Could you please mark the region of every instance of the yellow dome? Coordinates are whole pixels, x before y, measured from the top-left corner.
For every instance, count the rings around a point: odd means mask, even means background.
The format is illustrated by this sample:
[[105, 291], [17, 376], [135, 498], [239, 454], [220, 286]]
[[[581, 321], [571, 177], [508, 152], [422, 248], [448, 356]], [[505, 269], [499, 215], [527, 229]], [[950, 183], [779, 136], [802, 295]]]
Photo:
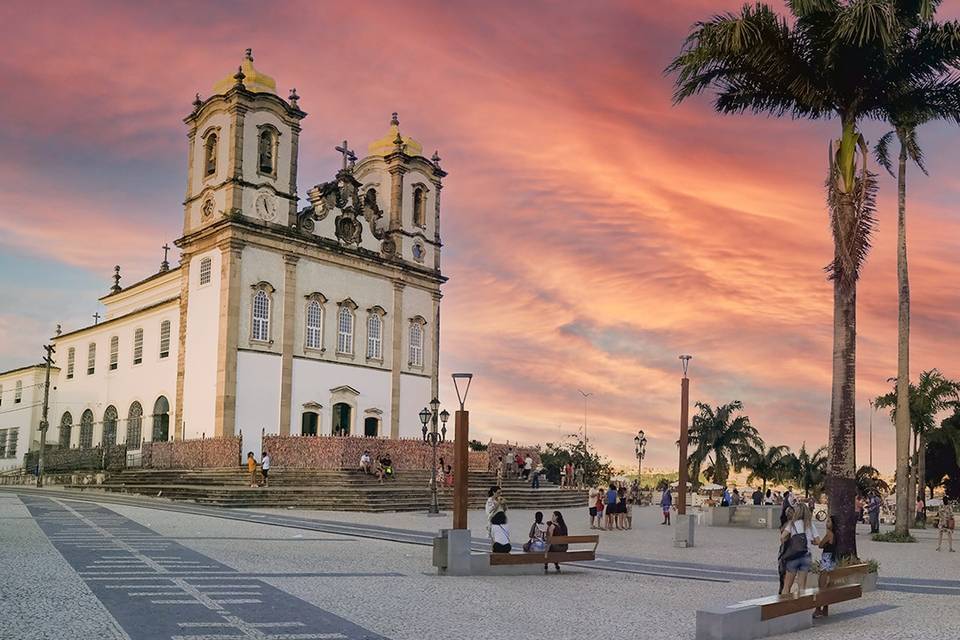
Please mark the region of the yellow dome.
[[403, 150], [407, 155], [414, 156], [423, 156], [423, 147], [419, 142], [410, 137], [404, 136], [399, 132], [399, 123], [397, 113], [393, 113], [390, 125], [390, 130], [388, 134], [382, 138], [368, 144], [368, 155], [385, 156], [395, 152], [397, 145], [397, 137], [400, 136], [403, 146]]
[[[273, 78], [263, 73], [256, 70], [253, 65], [252, 49], [247, 49], [243, 60], [240, 67], [244, 75], [243, 83], [247, 90], [256, 93], [271, 93], [276, 95], [276, 83]], [[235, 74], [232, 73], [215, 84], [213, 88], [214, 94], [226, 94], [236, 83]]]

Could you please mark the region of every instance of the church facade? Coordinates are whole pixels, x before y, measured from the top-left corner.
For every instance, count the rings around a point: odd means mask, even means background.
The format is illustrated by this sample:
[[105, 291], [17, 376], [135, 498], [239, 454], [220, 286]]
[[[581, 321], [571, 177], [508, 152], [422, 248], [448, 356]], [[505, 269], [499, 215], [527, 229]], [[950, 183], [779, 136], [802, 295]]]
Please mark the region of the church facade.
[[[437, 153], [427, 159], [419, 142], [401, 134], [395, 113], [385, 137], [371, 143], [361, 159], [343, 142], [341, 169], [332, 180], [307, 189], [308, 206], [298, 206], [298, 140], [304, 116], [294, 89], [285, 100], [277, 94], [275, 80], [255, 69], [249, 49], [238, 71], [215, 85], [212, 96], [196, 100], [187, 118], [188, 162], [179, 266], [171, 267], [165, 259], [158, 272], [129, 286], [121, 286], [118, 268], [112, 290], [100, 300], [106, 310], [102, 321], [52, 337], [56, 351], [51, 386], [48, 443], [65, 447], [86, 447], [125, 442], [134, 449], [142, 441], [243, 435], [245, 449], [259, 453], [261, 433], [357, 435], [398, 438], [420, 432], [418, 413], [438, 392], [441, 284], [440, 195], [444, 175]], [[0, 373], [2, 408], [18, 381], [30, 391], [30, 411], [0, 412], [0, 436], [16, 439], [13, 456], [0, 456], [0, 469], [40, 446], [36, 391], [43, 392], [41, 366]]]

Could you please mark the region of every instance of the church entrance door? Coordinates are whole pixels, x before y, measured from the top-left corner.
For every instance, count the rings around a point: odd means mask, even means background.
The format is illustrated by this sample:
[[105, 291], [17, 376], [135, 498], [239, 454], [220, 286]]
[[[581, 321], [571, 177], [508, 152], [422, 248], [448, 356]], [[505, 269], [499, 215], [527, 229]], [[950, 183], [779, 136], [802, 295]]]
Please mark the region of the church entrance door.
[[316, 412], [304, 412], [302, 415], [302, 435], [307, 436], [316, 436], [318, 433], [318, 427], [319, 417]]
[[346, 436], [350, 435], [351, 416], [352, 407], [345, 403], [338, 403], [333, 406], [333, 423], [332, 435]]
[[372, 417], [367, 417], [364, 421], [364, 436], [369, 437], [377, 437], [379, 434], [379, 422], [378, 418]]
[[155, 442], [169, 440], [169, 404], [167, 400], [164, 396], [159, 396], [154, 405], [152, 428], [152, 440]]

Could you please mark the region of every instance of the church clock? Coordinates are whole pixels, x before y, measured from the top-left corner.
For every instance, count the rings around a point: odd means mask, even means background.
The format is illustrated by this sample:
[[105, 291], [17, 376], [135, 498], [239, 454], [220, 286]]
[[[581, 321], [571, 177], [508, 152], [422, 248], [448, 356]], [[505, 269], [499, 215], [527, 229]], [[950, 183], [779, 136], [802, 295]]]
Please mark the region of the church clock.
[[266, 221], [271, 221], [275, 219], [277, 215], [277, 207], [276, 198], [272, 195], [268, 193], [262, 193], [256, 198], [255, 209], [257, 216]]

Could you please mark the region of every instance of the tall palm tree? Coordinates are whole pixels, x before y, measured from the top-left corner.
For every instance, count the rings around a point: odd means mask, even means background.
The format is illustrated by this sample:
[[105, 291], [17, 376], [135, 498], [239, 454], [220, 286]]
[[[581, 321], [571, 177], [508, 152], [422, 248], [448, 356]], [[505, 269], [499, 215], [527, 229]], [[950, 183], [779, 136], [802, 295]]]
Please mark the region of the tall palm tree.
[[[889, 66], [896, 58], [894, 47], [903, 28], [899, 22], [911, 15], [931, 16], [938, 0], [785, 0], [792, 18], [789, 22], [763, 3], [746, 4], [738, 14], [726, 13], [695, 24], [678, 57], [666, 69], [676, 75], [675, 103], [712, 88], [717, 93], [714, 105], [718, 112], [737, 114], [747, 111], [812, 119], [836, 117], [840, 123], [840, 138], [831, 142], [826, 185], [835, 255], [827, 270], [834, 289], [834, 341], [829, 441], [829, 498], [832, 511], [837, 518], [840, 555], [856, 554], [855, 519], [855, 381], [857, 280], [868, 251], [874, 223], [876, 177], [867, 170], [867, 147], [858, 127], [863, 118], [883, 117], [889, 89]], [[913, 60], [917, 79], [926, 73], [922, 56]]]
[[786, 445], [772, 446], [765, 449], [762, 442], [759, 447], [750, 451], [745, 463], [745, 467], [751, 470], [746, 483], [751, 484], [758, 479], [762, 481], [762, 491], [766, 491], [767, 483], [779, 481], [783, 479], [789, 471], [788, 464], [790, 453], [789, 449]]
[[[911, 500], [916, 498], [918, 485], [925, 493], [925, 453], [926, 443], [932, 432], [937, 428], [936, 417], [944, 411], [960, 407], [960, 382], [948, 379], [936, 368], [921, 373], [916, 384], [908, 384], [909, 411], [911, 426], [917, 446], [911, 457], [912, 459], [910, 479], [905, 485], [897, 485], [900, 494], [900, 486], [907, 486]], [[875, 399], [875, 406], [879, 408], [891, 408], [891, 419], [896, 423], [899, 411], [898, 398], [900, 387], [899, 381], [895, 381], [893, 391]], [[900, 525], [899, 514], [896, 522]]]
[[736, 415], [743, 411], [743, 405], [739, 400], [714, 408], [698, 401], [695, 405], [699, 412], [693, 419], [689, 434], [689, 443], [693, 450], [689, 457], [689, 464], [695, 470], [691, 475], [695, 482], [699, 475], [699, 470], [705, 464], [711, 468], [711, 481], [717, 484], [724, 485], [732, 468], [738, 471], [745, 466], [751, 452], [762, 445], [762, 441], [746, 415]]
[[[957, 65], [960, 53], [953, 36], [958, 28], [956, 23], [935, 23], [933, 17], [940, 0], [903, 0], [897, 4], [901, 9], [899, 22], [901, 26], [896, 45], [898, 52], [889, 68], [888, 84], [890, 88], [886, 108], [886, 118], [894, 129], [880, 138], [875, 147], [875, 154], [879, 163], [893, 176], [890, 147], [895, 138], [899, 145], [898, 164], [896, 176], [898, 188], [898, 231], [897, 254], [898, 292], [898, 348], [897, 386], [896, 446], [897, 476], [896, 531], [906, 534], [910, 523], [909, 512], [913, 503], [912, 496], [901, 488], [909, 486], [907, 480], [911, 425], [908, 394], [909, 376], [910, 298], [906, 236], [906, 184], [908, 159], [927, 174], [916, 133], [919, 126], [932, 120], [945, 119], [960, 121], [960, 87], [951, 76]], [[917, 60], [927, 67], [928, 73], [921, 75], [916, 73]]]
[[807, 498], [812, 491], [817, 498], [821, 494], [826, 479], [828, 463], [826, 446], [822, 446], [811, 454], [806, 450], [805, 441], [798, 452], [789, 456], [785, 463], [788, 469], [789, 477], [793, 478], [804, 491]]

